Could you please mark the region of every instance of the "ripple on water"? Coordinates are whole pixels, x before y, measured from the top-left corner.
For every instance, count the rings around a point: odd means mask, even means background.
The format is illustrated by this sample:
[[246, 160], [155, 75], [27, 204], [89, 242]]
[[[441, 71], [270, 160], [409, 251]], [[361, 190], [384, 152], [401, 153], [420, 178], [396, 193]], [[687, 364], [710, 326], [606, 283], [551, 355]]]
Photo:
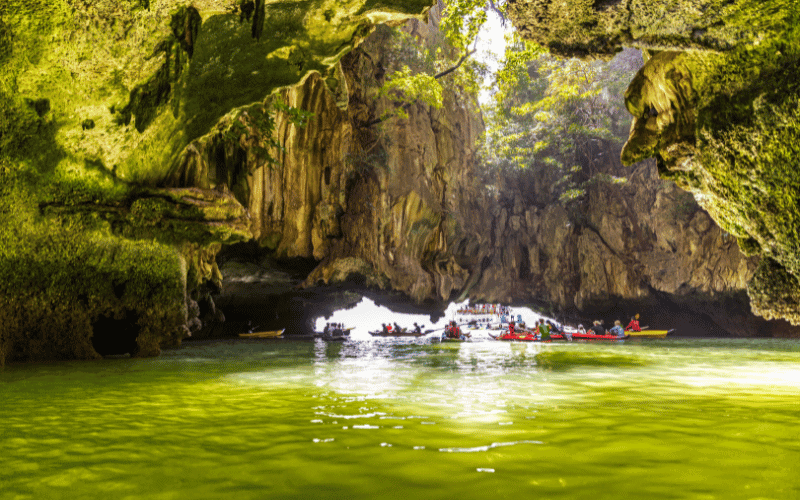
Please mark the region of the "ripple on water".
[[800, 391], [800, 348], [790, 344], [666, 341], [613, 345], [511, 345], [487, 342], [446, 347], [389, 343], [331, 346], [305, 343], [221, 345], [185, 346], [157, 360], [110, 360], [99, 363], [8, 367], [0, 375], [0, 485], [0, 498], [177, 498], [257, 500], [263, 499], [422, 498], [433, 500], [498, 498], [559, 498], [602, 500], [625, 498], [800, 498], [797, 395]]
[[469, 448], [443, 448], [439, 449], [440, 452], [451, 453], [472, 453], [489, 451], [490, 449], [523, 444], [533, 444], [540, 445], [545, 444], [541, 441], [521, 440], [523, 441], [493, 443], [489, 445]]

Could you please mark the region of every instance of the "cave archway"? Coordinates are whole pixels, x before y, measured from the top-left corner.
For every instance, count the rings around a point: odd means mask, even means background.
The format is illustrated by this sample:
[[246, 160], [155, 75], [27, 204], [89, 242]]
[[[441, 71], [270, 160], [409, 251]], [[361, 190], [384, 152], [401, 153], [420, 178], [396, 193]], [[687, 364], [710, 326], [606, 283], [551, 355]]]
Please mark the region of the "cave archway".
[[133, 357], [138, 351], [137, 339], [139, 332], [138, 319], [138, 315], [129, 312], [119, 319], [112, 316], [100, 316], [93, 324], [92, 345], [96, 352], [102, 356], [130, 354]]

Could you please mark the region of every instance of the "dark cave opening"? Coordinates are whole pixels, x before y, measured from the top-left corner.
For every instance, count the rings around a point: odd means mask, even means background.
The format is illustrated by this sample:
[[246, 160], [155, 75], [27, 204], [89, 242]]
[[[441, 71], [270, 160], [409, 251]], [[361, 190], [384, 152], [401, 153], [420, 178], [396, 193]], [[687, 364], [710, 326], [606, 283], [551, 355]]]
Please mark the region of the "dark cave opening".
[[133, 357], [138, 351], [138, 347], [137, 340], [139, 332], [139, 327], [137, 323], [138, 317], [132, 313], [127, 313], [122, 318], [118, 318], [106, 316], [99, 317], [93, 324], [92, 345], [96, 352], [102, 356], [119, 355], [129, 354]]

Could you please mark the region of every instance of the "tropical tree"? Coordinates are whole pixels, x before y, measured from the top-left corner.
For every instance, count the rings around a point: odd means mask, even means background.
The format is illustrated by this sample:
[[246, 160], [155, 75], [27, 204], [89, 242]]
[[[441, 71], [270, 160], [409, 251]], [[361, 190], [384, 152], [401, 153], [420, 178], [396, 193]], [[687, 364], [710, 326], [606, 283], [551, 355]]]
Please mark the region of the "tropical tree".
[[396, 106], [370, 124], [376, 124], [394, 116], [407, 117], [407, 109], [413, 102], [421, 102], [436, 108], [441, 108], [444, 88], [475, 99], [488, 72], [486, 64], [471, 57], [475, 54], [478, 33], [486, 21], [488, 10], [495, 9], [500, 12], [493, 1], [482, 0], [446, 0], [439, 24], [439, 36], [422, 44], [412, 35], [398, 28], [383, 28], [380, 36], [389, 56], [390, 65], [386, 79], [380, 91], [380, 95], [391, 97]]
[[565, 202], [582, 197], [588, 183], [596, 181], [624, 182], [624, 179], [604, 174], [601, 167], [606, 161], [605, 156], [620, 146], [625, 139], [630, 118], [624, 107], [622, 95], [627, 84], [641, 65], [641, 55], [635, 50], [624, 51], [611, 61], [568, 59], [556, 58], [535, 45], [514, 35], [508, 37], [505, 58], [495, 77], [493, 100], [485, 111], [487, 126], [483, 157], [491, 168], [530, 168], [542, 171], [550, 181], [553, 196]]

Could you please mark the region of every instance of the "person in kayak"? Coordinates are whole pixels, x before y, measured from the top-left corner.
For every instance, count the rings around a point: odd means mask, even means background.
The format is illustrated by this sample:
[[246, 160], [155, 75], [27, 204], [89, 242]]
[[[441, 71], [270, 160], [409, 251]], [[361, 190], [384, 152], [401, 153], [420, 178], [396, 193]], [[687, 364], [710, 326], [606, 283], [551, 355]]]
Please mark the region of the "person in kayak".
[[388, 325], [384, 323], [383, 325], [382, 323], [382, 331], [383, 333], [388, 335], [391, 331], [391, 327]]
[[422, 327], [415, 322], [413, 323], [414, 327], [414, 330], [413, 328], [414, 333], [421, 334], [422, 332]]
[[637, 313], [635, 317], [631, 317], [630, 322], [626, 328], [624, 329], [627, 330], [633, 331], [636, 332], [640, 332], [641, 330], [638, 320], [639, 315]]
[[577, 333], [580, 334], [586, 334], [586, 330], [582, 324], [579, 324], [577, 329]]
[[541, 319], [538, 327], [538, 331], [541, 340], [549, 340], [550, 336], [551, 330], [550, 326]]
[[610, 329], [609, 333], [616, 336], [621, 338], [625, 336], [625, 332], [619, 320], [616, 320], [613, 327]]
[[604, 335], [606, 334], [605, 330], [601, 325], [599, 320], [594, 320], [593, 325], [590, 330], [592, 334], [599, 335]]

